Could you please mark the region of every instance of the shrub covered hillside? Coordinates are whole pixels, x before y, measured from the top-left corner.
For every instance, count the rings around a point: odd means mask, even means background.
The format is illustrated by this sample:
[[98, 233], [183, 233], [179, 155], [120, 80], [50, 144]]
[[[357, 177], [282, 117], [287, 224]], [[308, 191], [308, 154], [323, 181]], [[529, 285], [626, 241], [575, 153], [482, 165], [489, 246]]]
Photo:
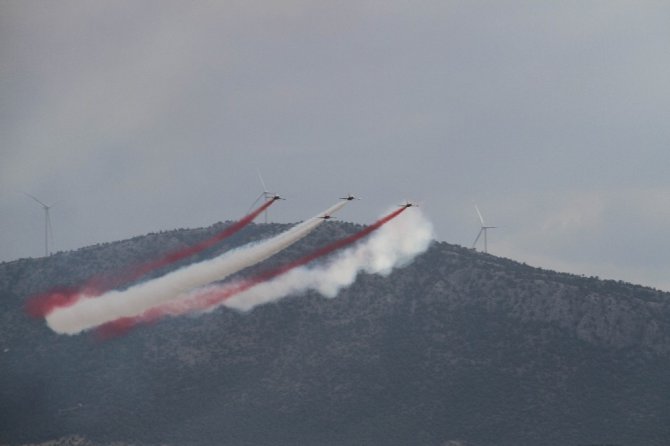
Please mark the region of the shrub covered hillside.
[[[439, 242], [409, 265], [385, 277], [366, 274], [332, 300], [313, 294], [291, 297], [244, 314], [223, 308], [201, 317], [181, 317], [138, 328], [124, 337], [100, 343], [88, 335], [58, 336], [22, 311], [27, 297], [56, 285], [75, 285], [96, 274], [107, 274], [207, 237], [222, 229], [223, 222], [209, 228], [164, 232], [35, 259], [26, 259], [0, 264], [0, 445], [84, 445], [343, 445], [568, 445], [573, 444], [668, 445], [670, 436], [670, 294], [630, 284], [557, 273]], [[285, 261], [358, 229], [355, 224], [329, 222], [293, 247], [270, 260], [269, 264]], [[209, 258], [222, 250], [285, 230], [285, 224], [252, 225], [221, 245], [199, 255], [197, 259]]]

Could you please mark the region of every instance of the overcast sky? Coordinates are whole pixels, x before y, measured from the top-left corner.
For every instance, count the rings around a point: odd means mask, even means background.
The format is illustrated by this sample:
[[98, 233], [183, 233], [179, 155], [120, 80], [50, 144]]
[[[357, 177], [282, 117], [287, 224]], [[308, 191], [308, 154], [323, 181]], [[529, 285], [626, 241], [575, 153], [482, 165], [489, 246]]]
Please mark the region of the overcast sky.
[[303, 1], [4, 1], [0, 3], [0, 261], [44, 255], [43, 210], [22, 192], [32, 194], [53, 207], [54, 250], [67, 250], [167, 229], [204, 226], [242, 216], [261, 190], [256, 171], [260, 169], [269, 188], [290, 198], [271, 207], [270, 219], [290, 223], [311, 216], [349, 192], [364, 197], [341, 211], [340, 219], [369, 223], [391, 205], [409, 199], [421, 201], [441, 240], [470, 247], [480, 227], [473, 203], [477, 202], [488, 224], [500, 227], [489, 232], [489, 252], [531, 264], [574, 273], [624, 280], [670, 290], [670, 124], [670, 3], [666, 1], [364, 1], [325, 2]]

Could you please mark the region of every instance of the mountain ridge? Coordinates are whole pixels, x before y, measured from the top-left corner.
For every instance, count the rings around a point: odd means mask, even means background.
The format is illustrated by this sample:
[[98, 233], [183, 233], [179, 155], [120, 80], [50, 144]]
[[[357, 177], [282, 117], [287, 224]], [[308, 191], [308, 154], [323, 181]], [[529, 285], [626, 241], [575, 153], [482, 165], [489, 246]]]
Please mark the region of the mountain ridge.
[[[169, 231], [36, 259], [24, 259], [0, 264], [1, 309], [0, 350], [15, 356], [0, 367], [7, 378], [0, 391], [0, 444], [13, 444], [82, 437], [103, 445], [118, 441], [139, 444], [436, 444], [491, 445], [535, 442], [539, 444], [666, 444], [670, 436], [670, 381], [664, 372], [670, 364], [670, 293], [630, 284], [549, 271], [438, 241], [413, 262], [385, 277], [362, 274], [354, 284], [331, 300], [310, 292], [257, 308], [246, 314], [224, 309], [197, 318], [187, 317], [165, 320], [109, 343], [97, 344], [88, 335], [65, 337], [53, 334], [40, 321], [28, 320], [20, 308], [27, 297], [53, 284], [74, 285], [93, 275], [121, 271], [123, 267], [196, 242], [223, 228], [224, 222], [205, 228]], [[351, 223], [329, 222], [295, 245], [257, 268], [284, 262], [361, 228]], [[290, 225], [254, 225], [192, 260], [202, 260], [244, 242], [278, 233]], [[137, 424], [133, 412], [148, 424]]]

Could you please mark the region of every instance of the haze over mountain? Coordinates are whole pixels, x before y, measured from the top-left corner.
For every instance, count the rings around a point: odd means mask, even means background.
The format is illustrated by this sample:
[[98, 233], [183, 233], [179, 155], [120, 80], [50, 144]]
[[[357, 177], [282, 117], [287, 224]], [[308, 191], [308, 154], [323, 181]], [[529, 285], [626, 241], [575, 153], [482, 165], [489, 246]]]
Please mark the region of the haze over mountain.
[[[670, 221], [670, 126], [666, 125], [670, 102], [670, 2], [649, 0], [569, 1], [527, 1], [370, 0], [317, 2], [308, 0], [182, 1], [95, 0], [3, 0], [0, 4], [0, 51], [2, 62], [0, 141], [0, 262], [44, 254], [42, 208], [20, 192], [29, 192], [53, 207], [54, 250], [67, 250], [177, 227], [198, 227], [242, 215], [261, 189], [255, 170], [261, 170], [268, 188], [292, 199], [272, 210], [273, 221], [292, 222], [310, 214], [328, 200], [349, 192], [386, 204], [407, 197], [429, 205], [437, 238], [470, 247], [480, 224], [472, 203], [477, 202], [488, 223], [499, 227], [488, 241], [496, 254], [551, 269], [642, 283], [670, 292], [670, 237], [666, 236]], [[378, 216], [375, 206], [351, 206], [343, 218], [365, 224]]]
[[[22, 309], [27, 297], [56, 285], [71, 285], [200, 241], [222, 229], [221, 223], [207, 228], [161, 232], [36, 259], [24, 259], [0, 264], [0, 444], [121, 445], [417, 445], [482, 446], [532, 444], [554, 445], [579, 444], [668, 445], [670, 433], [670, 294], [641, 286], [549, 271], [437, 241], [427, 252], [389, 276], [364, 275], [332, 300], [310, 292], [242, 313], [222, 308], [209, 314], [168, 319], [139, 328], [122, 338], [100, 343], [89, 335], [57, 336], [42, 321], [28, 318]], [[329, 222], [295, 245], [257, 268], [278, 264], [356, 231], [360, 226], [344, 222]], [[223, 250], [282, 231], [287, 225], [255, 224], [192, 260], [203, 260]]]

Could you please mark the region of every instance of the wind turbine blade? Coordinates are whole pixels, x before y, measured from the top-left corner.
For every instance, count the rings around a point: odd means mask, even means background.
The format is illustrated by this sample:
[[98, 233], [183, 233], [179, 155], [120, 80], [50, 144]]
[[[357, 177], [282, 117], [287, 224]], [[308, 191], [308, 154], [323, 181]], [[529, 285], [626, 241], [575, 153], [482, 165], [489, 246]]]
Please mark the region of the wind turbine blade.
[[476, 238], [473, 243], [472, 248], [473, 249], [475, 249], [476, 244], [480, 238], [482, 233], [483, 231], [484, 233], [484, 228], [481, 228]]
[[257, 173], [260, 181], [261, 182], [264, 193], [269, 193], [266, 186], [259, 169], [257, 169]]
[[483, 217], [477, 205], [475, 203], [475, 208], [481, 222], [481, 226], [484, 227], [485, 225]]
[[31, 198], [41, 205], [46, 208], [50, 207], [45, 204], [37, 198], [29, 193], [23, 192], [25, 195]]
[[248, 209], [247, 213], [248, 215], [251, 211], [257, 204], [262, 198], [264, 198], [266, 193], [264, 192], [262, 192], [255, 200]]

